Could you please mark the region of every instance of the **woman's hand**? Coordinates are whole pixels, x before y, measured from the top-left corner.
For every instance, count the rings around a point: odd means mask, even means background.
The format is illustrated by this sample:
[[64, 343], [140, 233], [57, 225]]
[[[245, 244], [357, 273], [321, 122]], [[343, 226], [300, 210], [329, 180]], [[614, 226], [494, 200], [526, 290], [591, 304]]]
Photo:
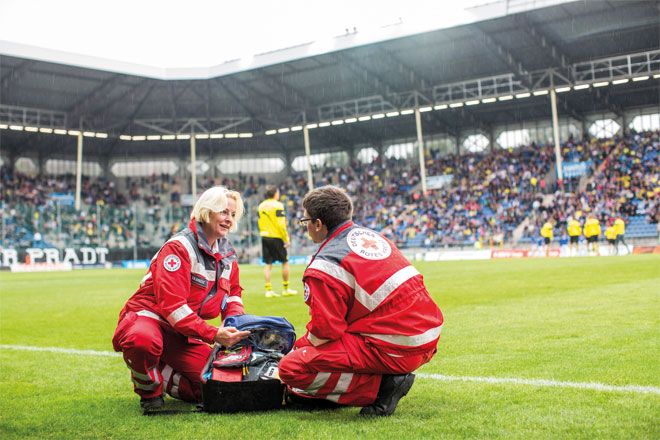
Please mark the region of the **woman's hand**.
[[233, 327], [223, 327], [221, 326], [216, 334], [213, 340], [219, 343], [224, 347], [229, 348], [250, 335], [250, 331], [240, 331]]

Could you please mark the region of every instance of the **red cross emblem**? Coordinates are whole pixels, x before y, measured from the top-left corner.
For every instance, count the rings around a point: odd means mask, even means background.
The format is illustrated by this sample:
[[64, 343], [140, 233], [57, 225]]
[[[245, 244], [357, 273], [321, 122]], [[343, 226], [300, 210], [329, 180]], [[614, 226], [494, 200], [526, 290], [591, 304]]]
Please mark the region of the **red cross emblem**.
[[362, 237], [362, 247], [366, 249], [371, 249], [378, 250], [378, 245], [376, 240], [374, 239], [367, 239], [366, 237]]
[[168, 271], [173, 272], [179, 269], [181, 265], [181, 261], [179, 257], [173, 254], [172, 254], [165, 257], [164, 262], [164, 268]]

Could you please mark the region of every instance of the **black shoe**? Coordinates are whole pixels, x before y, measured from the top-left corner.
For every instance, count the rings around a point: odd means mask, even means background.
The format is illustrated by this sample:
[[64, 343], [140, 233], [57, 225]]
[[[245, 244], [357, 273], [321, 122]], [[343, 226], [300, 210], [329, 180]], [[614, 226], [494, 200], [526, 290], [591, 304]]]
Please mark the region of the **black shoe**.
[[412, 387], [415, 377], [413, 373], [409, 373], [404, 375], [383, 375], [381, 383], [375, 402], [369, 406], [363, 407], [359, 414], [365, 416], [388, 416], [394, 413], [400, 399], [406, 395]]
[[162, 395], [155, 397], [151, 398], [141, 399], [140, 404], [141, 408], [145, 413], [156, 410], [161, 409], [164, 405], [164, 400]]
[[304, 397], [287, 391], [286, 398], [285, 408], [296, 410], [305, 410], [307, 411], [336, 409], [345, 406], [338, 403], [324, 399]]

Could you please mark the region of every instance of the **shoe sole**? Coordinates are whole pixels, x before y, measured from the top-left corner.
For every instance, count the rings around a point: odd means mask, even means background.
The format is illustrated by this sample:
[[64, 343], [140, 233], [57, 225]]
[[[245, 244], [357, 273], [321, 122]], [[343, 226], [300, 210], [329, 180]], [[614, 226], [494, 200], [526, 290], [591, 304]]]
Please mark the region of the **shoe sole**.
[[392, 400], [390, 404], [391, 410], [386, 411], [381, 414], [371, 414], [364, 412], [367, 408], [371, 408], [371, 406], [366, 407], [361, 410], [359, 414], [363, 416], [389, 416], [393, 414], [398, 406], [398, 402], [408, 393], [414, 384], [415, 376], [413, 373], [409, 373], [409, 374], [401, 384], [394, 391], [392, 396]]

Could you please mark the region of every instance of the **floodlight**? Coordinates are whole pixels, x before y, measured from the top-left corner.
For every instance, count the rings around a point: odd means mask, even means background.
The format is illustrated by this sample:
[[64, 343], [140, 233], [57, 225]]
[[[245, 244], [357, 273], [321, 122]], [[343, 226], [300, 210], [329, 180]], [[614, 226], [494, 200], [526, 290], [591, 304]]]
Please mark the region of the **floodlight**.
[[23, 128], [25, 129], [24, 130], [28, 132], [38, 132], [38, 128], [37, 127], [27, 126]]
[[567, 92], [571, 90], [571, 88], [570, 86], [566, 86], [564, 87], [560, 87], [555, 89], [555, 92], [558, 93], [562, 93]]
[[520, 93], [515, 95], [516, 98], [519, 99], [527, 98], [531, 96], [532, 95], [528, 92], [523, 92], [525, 93]]
[[[225, 138], [238, 138], [238, 133], [225, 133]], [[286, 130], [288, 131], [288, 127]]]
[[86, 137], [95, 137], [95, 132], [93, 132], [85, 131], [84, 133], [83, 131], [83, 136]]
[[358, 121], [368, 121], [372, 119], [371, 116], [362, 116], [358, 118]]
[[581, 84], [573, 87], [574, 90], [581, 90], [586, 89], [590, 87], [589, 84]]
[[179, 140], [186, 140], [190, 139], [190, 135], [186, 134], [178, 134], [177, 136], [176, 134], [176, 139]]
[[275, 129], [271, 129], [266, 131], [265, 130], [265, 135], [269, 135], [267, 136], [273, 135], [277, 133], [277, 130]]
[[513, 99], [513, 95], [506, 95], [498, 98], [499, 101], [506, 101], [511, 100]]
[[535, 96], [539, 96], [546, 95], [548, 94], [548, 90], [536, 90], [538, 91], [534, 91], [533, 94]]
[[10, 125], [9, 128], [10, 130], [21, 131], [23, 130], [23, 126], [19, 125]]
[[161, 138], [163, 140], [173, 140], [177, 138], [175, 137], [177, 136], [169, 134], [171, 135], [162, 135]]
[[290, 130], [290, 128], [286, 127], [284, 128], [278, 129], [277, 132], [280, 133], [288, 133]]
[[430, 106], [426, 106], [424, 107], [420, 107], [419, 110], [420, 114], [422, 112], [428, 112], [432, 110], [433, 108]]
[[602, 87], [610, 85], [608, 81], [604, 81], [602, 82], [597, 82], [592, 84], [594, 88], [595, 87]]
[[146, 140], [146, 136], [144, 135], [135, 135], [137, 136], [132, 136], [132, 141], [144, 141]]
[[77, 136], [81, 134], [82, 133], [78, 130], [68, 130], [68, 134], [73, 136]]
[[224, 134], [220, 133], [213, 133], [211, 134], [210, 135], [210, 139], [220, 139], [224, 138]]
[[386, 115], [388, 117], [395, 117], [400, 115], [401, 114], [397, 111], [393, 111], [391, 112], [387, 112]]
[[331, 125], [331, 123], [329, 122], [322, 122], [317, 125], [320, 127], [327, 127]]
[[376, 114], [372, 115], [372, 119], [381, 119], [385, 117], [385, 114], [381, 113]]
[[409, 115], [414, 113], [414, 110], [412, 109], [406, 109], [401, 111], [401, 115]]
[[331, 123], [331, 125], [335, 126], [338, 125], [342, 125], [344, 124], [344, 120], [342, 119], [338, 120], [333, 120]]
[[629, 81], [629, 79], [625, 78], [627, 79], [620, 79], [612, 81], [612, 84], [616, 85], [628, 83]]
[[435, 111], [436, 110], [443, 110], [448, 108], [448, 105], [446, 104], [439, 104], [441, 105], [436, 105], [433, 107]]
[[311, 123], [313, 124], [308, 124], [304, 127], [307, 128], [308, 130], [310, 129], [314, 129], [318, 127], [319, 125], [316, 123]]
[[357, 118], [353, 117], [352, 118], [348, 118], [343, 121], [348, 124], [351, 123], [357, 122]]
[[481, 102], [478, 100], [469, 100], [471, 101], [466, 101], [465, 104], [466, 106], [470, 106], [479, 104]]
[[647, 80], [651, 77], [647, 75], [648, 76], [643, 76], [635, 77], [632, 79], [634, 83], [635, 82], [640, 81]]
[[108, 138], [108, 134], [106, 133], [99, 132], [95, 133], [95, 135], [97, 138], [104, 138], [102, 139]]
[[195, 135], [195, 139], [209, 139], [209, 134], [207, 133], [203, 134], [197, 134]]
[[496, 102], [496, 98], [486, 98], [481, 100], [482, 103], [491, 103]]
[[249, 132], [238, 133], [239, 138], [251, 138], [253, 137], [253, 133]]
[[[38, 130], [42, 133], [53, 133], [53, 129], [49, 128], [41, 128]], [[0, 127], [1, 128], [2, 128], [1, 124]]]
[[292, 126], [291, 128], [291, 131], [294, 132], [300, 131], [304, 128], [300, 125], [296, 126]]
[[456, 102], [458, 103], [453, 103], [448, 106], [451, 108], [458, 108], [463, 106], [464, 104], [461, 102]]

